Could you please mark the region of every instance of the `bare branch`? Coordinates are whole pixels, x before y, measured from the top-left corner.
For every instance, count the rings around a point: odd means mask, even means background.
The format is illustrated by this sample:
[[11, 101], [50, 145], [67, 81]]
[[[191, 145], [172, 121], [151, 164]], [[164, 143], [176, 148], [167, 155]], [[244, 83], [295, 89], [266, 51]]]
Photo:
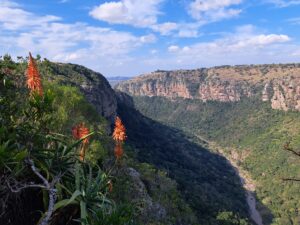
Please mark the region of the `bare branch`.
[[299, 157], [300, 157], [300, 151], [298, 151], [298, 152], [294, 150], [294, 149], [290, 147], [290, 143], [286, 143], [284, 146], [284, 148], [285, 150], [290, 152]]
[[48, 208], [43, 218], [39, 223], [38, 225], [48, 225], [54, 210], [54, 206], [56, 201], [57, 195], [57, 191], [55, 187], [55, 186], [59, 181], [64, 174], [65, 172], [64, 173], [60, 173], [52, 179], [51, 183], [43, 176], [35, 166], [35, 165], [32, 159], [28, 158], [25, 162], [29, 165], [34, 174], [38, 177], [39, 177], [43, 184], [37, 184], [33, 183], [23, 184], [18, 183], [15, 179], [11, 180], [8, 179], [5, 181], [7, 185], [11, 192], [16, 193], [22, 191], [23, 189], [30, 188], [39, 188], [47, 190], [48, 192], [49, 197]]
[[17, 193], [23, 190], [23, 189], [32, 188], [40, 188], [45, 189], [47, 188], [43, 185], [37, 184], [22, 184], [19, 188], [17, 184], [12, 187], [12, 186], [8, 180], [7, 179], [6, 183], [11, 192], [16, 193]]
[[300, 182], [300, 179], [292, 178], [284, 178], [281, 180], [286, 181], [291, 181]]
[[50, 185], [47, 179], [42, 176], [35, 166], [33, 160], [29, 159], [27, 159], [26, 162], [31, 166], [31, 170], [42, 180], [46, 188], [49, 189], [50, 187]]
[[[285, 150], [292, 153], [297, 156], [300, 157], [300, 151], [296, 152], [298, 151], [296, 151], [291, 147], [290, 146], [290, 142], [287, 142], [284, 146], [284, 150]], [[283, 181], [291, 181], [300, 182], [300, 179], [294, 178], [282, 178]]]
[[57, 196], [57, 191], [55, 187], [56, 183], [58, 182], [62, 175], [60, 173], [58, 176], [54, 177], [51, 183], [38, 171], [34, 164], [33, 160], [29, 159], [27, 161], [29, 165], [30, 165], [32, 170], [43, 182], [45, 186], [48, 191], [49, 195], [49, 200], [47, 213], [46, 211], [45, 216], [40, 222], [39, 225], [48, 225], [54, 210], [54, 207]]

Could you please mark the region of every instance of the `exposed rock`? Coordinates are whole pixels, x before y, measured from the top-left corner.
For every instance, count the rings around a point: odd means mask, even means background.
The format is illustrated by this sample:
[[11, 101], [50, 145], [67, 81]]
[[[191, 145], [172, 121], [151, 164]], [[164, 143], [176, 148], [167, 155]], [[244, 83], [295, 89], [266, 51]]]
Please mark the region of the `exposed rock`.
[[99, 84], [91, 82], [86, 83], [80, 86], [87, 99], [91, 104], [95, 106], [96, 110], [103, 116], [112, 121], [114, 118], [116, 114], [117, 105], [115, 93], [114, 92], [104, 78], [100, 77], [101, 76], [99, 73], [99, 79], [103, 79], [101, 83], [102, 84]]
[[298, 78], [291, 77], [287, 77], [284, 79], [278, 79], [273, 82], [274, 89], [273, 87], [274, 94], [271, 100], [272, 106], [272, 108], [276, 109], [280, 109], [286, 111], [289, 109], [294, 109], [298, 111], [300, 111], [300, 79]]
[[99, 114], [100, 114], [112, 122], [116, 114], [117, 104], [115, 93], [108, 82], [102, 74], [98, 73], [79, 65], [71, 64], [55, 63], [51, 63], [51, 68], [54, 74], [56, 74], [55, 77], [50, 77], [50, 79], [55, 79], [60, 82], [70, 84], [79, 87], [89, 102], [94, 105]]
[[274, 94], [271, 100], [271, 104], [273, 109], [280, 109], [286, 111], [288, 110], [288, 106], [287, 108], [285, 97], [282, 89], [280, 85], [279, 84], [275, 84], [273, 90], [274, 90]]
[[208, 70], [204, 69], [205, 70], [183, 70], [168, 72], [155, 72], [149, 75], [142, 76], [128, 81], [123, 82], [116, 86], [116, 89], [132, 95], [151, 96], [161, 96], [169, 98], [176, 98], [178, 97], [192, 99], [201, 99], [204, 101], [210, 100], [229, 101], [238, 101], [243, 95], [251, 97], [252, 93], [247, 82], [243, 81], [230, 80], [226, 79], [221, 79], [212, 76], [208, 79]]
[[273, 109], [287, 110], [291, 109], [300, 111], [300, 64], [282, 64], [278, 65], [236, 66], [230, 66], [216, 67], [207, 69], [166, 71], [158, 71], [137, 77], [127, 81], [122, 82], [116, 86], [117, 90], [136, 96], [162, 96], [172, 99], [176, 98], [199, 99], [203, 101], [210, 101], [233, 102], [238, 101], [244, 97], [250, 97], [259, 95], [262, 101], [267, 102], [269, 101]]
[[148, 193], [146, 188], [145, 185], [141, 179], [140, 173], [135, 170], [136, 169], [131, 168], [127, 168], [125, 172], [130, 178], [132, 182], [130, 182], [133, 186], [134, 193], [131, 197], [131, 199], [134, 204], [135, 205], [139, 207], [140, 215], [141, 219], [145, 219], [148, 221], [144, 221], [143, 220], [144, 224], [148, 224], [147, 222], [152, 220], [156, 221], [160, 221], [164, 219], [167, 215], [166, 209], [159, 204], [158, 202], [154, 202]]
[[267, 82], [264, 87], [263, 91], [262, 92], [262, 101], [263, 101], [265, 102], [270, 100], [270, 92], [269, 94], [270, 90], [270, 82]]

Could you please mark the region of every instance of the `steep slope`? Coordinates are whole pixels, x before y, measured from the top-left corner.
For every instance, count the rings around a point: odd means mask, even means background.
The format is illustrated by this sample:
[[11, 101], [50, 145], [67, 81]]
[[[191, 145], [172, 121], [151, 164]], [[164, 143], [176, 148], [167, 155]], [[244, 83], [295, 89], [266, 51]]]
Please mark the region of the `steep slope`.
[[227, 66], [210, 68], [206, 69], [169, 71], [158, 71], [135, 78], [121, 83], [116, 86], [116, 89], [135, 96], [162, 96], [171, 99], [179, 97], [189, 99], [199, 99], [205, 102], [212, 100], [224, 102], [233, 102], [241, 100], [244, 97], [258, 96], [263, 101], [270, 101], [273, 109], [280, 109], [285, 110], [292, 109], [300, 111], [300, 64], [284, 64], [282, 65], [269, 65], [247, 66]]
[[185, 135], [177, 129], [172, 128], [145, 117], [135, 109], [130, 97], [120, 93], [118, 96], [118, 113], [123, 118], [128, 134], [128, 143], [136, 149], [135, 153], [139, 161], [145, 162], [156, 165], [157, 167], [167, 171], [170, 176], [178, 183], [179, 188], [189, 204], [195, 212], [201, 225], [224, 225], [224, 221], [217, 220], [224, 213], [232, 212], [236, 217], [236, 223], [228, 217], [227, 224], [250, 224], [243, 219], [248, 217], [248, 209], [245, 197], [245, 193], [240, 182], [240, 179], [224, 157], [211, 152], [197, 144], [192, 142], [192, 137]]
[[[153, 224], [170, 225], [177, 224], [186, 225], [197, 224], [194, 214], [189, 205], [183, 199], [175, 181], [169, 178], [166, 173], [149, 164], [137, 162], [129, 153], [133, 150], [126, 145], [125, 150], [126, 157], [116, 164], [110, 128], [111, 123], [106, 119], [112, 119], [116, 113], [116, 101], [115, 94], [103, 76], [79, 65], [56, 63], [44, 61], [38, 63], [44, 90], [44, 96], [38, 96], [30, 95], [25, 81], [26, 77], [24, 73], [28, 62], [16, 63], [7, 56], [0, 60], [0, 224], [13, 225], [31, 225], [36, 224], [47, 207], [47, 187], [41, 191], [40, 186], [30, 187], [36, 182], [41, 182], [32, 172], [27, 163], [27, 146], [32, 157], [40, 174], [50, 176], [55, 171], [62, 168], [62, 174], [68, 173], [68, 178], [61, 177], [59, 182], [65, 182], [53, 192], [58, 193], [57, 202], [64, 198], [69, 202], [73, 189], [78, 186], [79, 179], [87, 189], [84, 199], [87, 204], [99, 205], [96, 195], [101, 194], [102, 209], [98, 211], [93, 210], [93, 218], [86, 224], [118, 225]], [[88, 178], [83, 173], [74, 184], [73, 174], [78, 168], [71, 167], [78, 159], [78, 144], [74, 145], [75, 140], [72, 136], [72, 128], [77, 124], [83, 122], [94, 134], [88, 138], [84, 165], [89, 167]], [[71, 206], [67, 206], [54, 212], [51, 222], [52, 225], [78, 224], [80, 215], [78, 206], [73, 198]], [[92, 179], [95, 171], [99, 171], [101, 167], [101, 187], [97, 186], [100, 177]], [[112, 189], [107, 190], [107, 179], [113, 182]], [[107, 207], [112, 199], [115, 203], [113, 208]], [[17, 182], [12, 182], [12, 187], [8, 185], [14, 178]], [[99, 222], [92, 220], [99, 216]], [[16, 174], [10, 169], [17, 169]]]
[[[177, 183], [169, 178], [167, 175], [160, 171], [155, 167], [148, 164], [143, 164], [131, 158], [127, 158], [127, 164], [119, 173], [116, 178], [120, 180], [115, 185], [115, 194], [117, 202], [121, 203], [130, 204], [136, 209], [134, 216], [135, 223], [150, 224], [155, 223], [159, 223], [163, 225], [172, 225], [175, 223], [186, 225], [197, 224], [194, 214], [190, 207], [183, 199], [177, 188]], [[100, 74], [81, 66], [73, 64], [51, 63], [47, 65], [50, 72], [48, 79], [62, 84], [75, 86], [79, 89], [86, 99], [96, 110], [101, 115], [114, 122], [117, 111], [117, 104], [116, 95], [105, 78]], [[129, 147], [128, 151], [132, 150]], [[179, 207], [176, 203], [180, 205]]]
[[62, 84], [66, 84], [76, 86], [80, 88], [80, 90], [84, 95], [88, 101], [90, 103], [95, 106], [98, 113], [108, 119], [113, 120], [116, 114], [116, 110], [117, 106], [115, 94], [108, 82], [102, 74], [98, 73], [79, 65], [72, 64], [54, 63], [48, 62], [44, 62], [40, 66], [43, 72], [43, 65], [46, 70], [45, 77], [52, 81], [56, 81]]
[[[143, 115], [154, 120], [177, 129], [188, 135], [197, 136], [192, 141], [197, 142], [201, 139], [215, 144], [219, 147], [239, 165], [249, 172], [256, 184], [256, 192], [259, 202], [258, 206], [264, 219], [264, 224], [289, 225], [295, 225], [300, 223], [299, 215], [300, 203], [299, 183], [283, 182], [282, 178], [298, 177], [300, 173], [299, 160], [283, 150], [284, 143], [291, 142], [291, 147], [298, 148], [300, 137], [300, 115], [297, 111], [299, 72], [298, 65], [273, 65], [265, 66], [275, 74], [266, 73], [263, 77], [259, 71], [264, 66], [233, 67], [207, 69], [207, 71], [219, 71], [218, 79], [219, 85], [216, 93], [226, 93], [215, 98], [206, 99], [197, 94], [180, 95], [180, 90], [173, 87], [180, 85], [190, 91], [189, 87], [195, 87], [196, 93], [200, 90], [199, 86], [213, 82], [213, 76], [203, 75], [203, 70], [191, 71], [186, 71], [184, 75], [181, 71], [160, 72], [144, 76], [119, 84], [118, 89], [134, 95], [132, 105]], [[238, 70], [238, 74], [227, 72]], [[202, 72], [203, 80], [198, 79]], [[232, 96], [228, 93], [240, 93]], [[159, 87], [157, 90], [153, 87]]]

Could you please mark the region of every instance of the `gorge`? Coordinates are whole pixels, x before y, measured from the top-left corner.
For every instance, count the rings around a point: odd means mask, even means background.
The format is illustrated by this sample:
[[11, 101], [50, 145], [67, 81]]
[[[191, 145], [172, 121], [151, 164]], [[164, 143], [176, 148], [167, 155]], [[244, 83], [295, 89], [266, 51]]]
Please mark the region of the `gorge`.
[[[158, 71], [136, 77], [130, 80], [124, 81], [116, 85], [117, 90], [132, 96], [132, 105], [143, 115], [168, 126], [178, 129], [187, 135], [194, 136], [193, 141], [203, 146], [210, 142], [214, 142], [223, 149], [225, 156], [234, 156], [236, 165], [249, 173], [257, 185], [255, 195], [258, 199], [257, 208], [262, 217], [263, 224], [299, 224], [297, 213], [299, 209], [299, 183], [287, 183], [281, 180], [286, 177], [297, 177], [300, 172], [297, 166], [298, 159], [284, 151], [284, 145], [289, 141], [296, 149], [299, 142], [300, 120], [298, 111], [300, 70], [299, 64], [273, 64], [271, 65], [232, 66], [215, 67], [192, 70]], [[204, 137], [205, 142], [197, 140], [197, 136]], [[285, 211], [288, 204], [289, 210]], [[258, 224], [261, 218], [257, 218]]]
[[[86, 161], [97, 168], [102, 167], [104, 172], [109, 165], [113, 164], [113, 191], [105, 191], [118, 208], [101, 219], [106, 219], [105, 225], [111, 225], [113, 220], [118, 219], [114, 224], [204, 225], [262, 225], [293, 225], [299, 223], [299, 183], [284, 182], [283, 178], [297, 177], [299, 173], [298, 159], [283, 150], [283, 145], [288, 141], [295, 149], [300, 143], [300, 119], [298, 109], [298, 64], [226, 67], [206, 69], [170, 71], [157, 71], [150, 74], [119, 82], [113, 90], [106, 79], [101, 74], [75, 64], [54, 63], [47, 60], [37, 62], [43, 78], [46, 95], [44, 102], [34, 104], [25, 98], [24, 73], [27, 63], [23, 62], [16, 63], [6, 58], [0, 62], [2, 102], [0, 140], [4, 157], [0, 154], [0, 159], [10, 165], [11, 160], [20, 160], [15, 165], [23, 165], [24, 175], [19, 175], [16, 179], [34, 182], [34, 178], [27, 170], [26, 161], [7, 154], [18, 150], [19, 143], [12, 149], [5, 146], [12, 141], [31, 146], [27, 139], [28, 134], [38, 136], [31, 141], [41, 149], [54, 146], [52, 142], [46, 145], [49, 135], [57, 135], [50, 130], [62, 133], [63, 143], [74, 141], [70, 134], [75, 124], [84, 121], [90, 129], [99, 133], [91, 139]], [[17, 195], [0, 179], [1, 210], [0, 215], [0, 223], [14, 225], [22, 223], [30, 225], [35, 224], [40, 217], [38, 212], [44, 210], [42, 194], [38, 189], [23, 191]], [[34, 107], [38, 104], [46, 104], [53, 98], [52, 110], [47, 113], [45, 118], [51, 118], [47, 129], [41, 131], [47, 134], [43, 140], [39, 132], [29, 133], [33, 126], [27, 126], [23, 108]], [[110, 137], [116, 115], [121, 118], [126, 128], [127, 141], [124, 145], [124, 156], [120, 163], [114, 161], [114, 147]], [[69, 218], [78, 218], [78, 208], [74, 204], [56, 211], [51, 224], [77, 223]], [[39, 168], [44, 174], [51, 173], [46, 170], [56, 156], [39, 154], [39, 150], [31, 154], [46, 163]], [[0, 175], [5, 177], [8, 172], [7, 167], [0, 165]], [[62, 195], [77, 199], [64, 191], [59, 190]], [[16, 86], [5, 86], [9, 79]], [[52, 168], [61, 168], [61, 161]], [[49, 110], [47, 104], [40, 109]], [[45, 127], [39, 120], [37, 126]], [[124, 223], [125, 218], [132, 222]], [[70, 177], [65, 181], [69, 185]], [[18, 209], [12, 206], [18, 203]], [[75, 188], [72, 182], [70, 188]], [[8, 64], [10, 70], [5, 69]]]

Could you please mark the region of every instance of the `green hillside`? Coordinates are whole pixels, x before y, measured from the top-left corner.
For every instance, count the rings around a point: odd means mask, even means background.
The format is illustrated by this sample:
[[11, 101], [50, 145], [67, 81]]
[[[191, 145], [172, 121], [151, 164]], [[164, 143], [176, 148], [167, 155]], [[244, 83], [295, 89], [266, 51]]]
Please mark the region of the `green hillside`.
[[[111, 120], [113, 105], [109, 110], [103, 101], [97, 105], [91, 105], [100, 99], [113, 103], [109, 98], [114, 98], [114, 93], [104, 78], [99, 74], [77, 65], [52, 63], [47, 60], [38, 60], [37, 64], [42, 80], [43, 96], [27, 88], [25, 71], [28, 63], [26, 59], [22, 59], [18, 62], [14, 62], [8, 55], [0, 59], [0, 224], [11, 225], [31, 225], [40, 224], [63, 225], [67, 224], [102, 225], [157, 224], [165, 225], [180, 224], [190, 224], [194, 217], [193, 212], [181, 196], [178, 190], [176, 182], [167, 177], [166, 173], [148, 164], [138, 162], [131, 153], [133, 150], [125, 144], [125, 155], [117, 162], [114, 153], [114, 141], [111, 137]], [[86, 143], [83, 135], [82, 140], [77, 140], [72, 137], [72, 128], [81, 122], [90, 132]], [[90, 90], [100, 88], [107, 91], [100, 93], [86, 92], [81, 84], [89, 85], [89, 81], [93, 81]], [[86, 151], [84, 160], [79, 157], [79, 152]]]
[[[216, 143], [222, 147], [228, 154], [234, 154], [238, 156], [238, 162], [245, 170], [250, 172], [253, 178], [257, 183], [256, 193], [259, 200], [264, 206], [260, 206], [265, 224], [288, 225], [295, 225], [300, 223], [299, 209], [300, 207], [300, 184], [296, 182], [284, 182], [282, 178], [294, 178], [300, 176], [299, 159], [292, 154], [285, 151], [283, 146], [290, 141], [290, 146], [297, 149], [300, 144], [300, 113], [291, 111], [285, 112], [277, 110], [272, 110], [268, 102], [263, 103], [259, 99], [251, 98], [246, 98], [239, 102], [233, 103], [223, 103], [210, 101], [206, 103], [198, 100], [190, 100], [178, 99], [170, 101], [162, 97], [134, 97], [134, 105], [142, 114], [157, 121], [180, 130], [187, 135], [193, 135]], [[271, 211], [271, 216], [266, 207]]]
[[122, 101], [120, 97], [118, 108], [118, 112], [123, 118], [128, 131], [128, 143], [136, 149], [135, 153], [140, 161], [153, 164], [165, 170], [169, 173], [170, 177], [177, 181], [179, 188], [195, 212], [201, 224], [222, 225], [226, 222], [216, 219], [231, 212], [239, 219], [228, 219], [227, 224], [250, 224], [241, 218], [248, 218], [248, 207], [245, 198], [245, 194], [239, 179], [224, 157], [213, 153], [202, 147], [192, 142], [191, 137], [185, 135], [180, 130], [168, 127], [144, 116], [130, 106], [130, 102]]
[[[242, 225], [251, 224], [244, 190], [237, 175], [228, 161], [213, 150], [207, 149], [207, 142], [212, 142], [222, 147], [227, 154], [235, 155], [239, 164], [250, 173], [257, 184], [256, 188], [259, 205], [265, 224], [290, 225], [299, 224], [299, 184], [281, 180], [299, 176], [299, 159], [282, 149], [285, 143], [290, 141], [290, 146], [296, 148], [300, 145], [299, 125], [300, 121], [299, 113], [272, 110], [268, 104], [251, 97], [234, 103], [206, 102], [180, 99], [170, 100], [160, 97], [133, 97], [133, 103], [129, 96], [115, 93], [103, 76], [79, 65], [56, 63], [46, 60], [37, 60], [37, 67], [42, 78], [43, 96], [31, 91], [27, 88], [25, 71], [28, 66], [28, 58], [15, 62], [8, 56], [4, 56], [0, 61], [0, 224], [12, 225], [32, 225], [41, 223], [47, 216], [52, 200], [54, 203], [49, 224], [54, 225], [76, 224], [107, 225], [145, 224], [150, 225]], [[114, 152], [115, 142], [111, 136], [114, 118], [118, 113], [126, 128], [127, 139], [123, 146], [125, 154], [117, 161]], [[86, 145], [85, 139], [77, 140], [72, 132], [75, 126], [82, 123], [91, 132]], [[80, 155], [83, 149], [86, 153], [83, 161]]]

